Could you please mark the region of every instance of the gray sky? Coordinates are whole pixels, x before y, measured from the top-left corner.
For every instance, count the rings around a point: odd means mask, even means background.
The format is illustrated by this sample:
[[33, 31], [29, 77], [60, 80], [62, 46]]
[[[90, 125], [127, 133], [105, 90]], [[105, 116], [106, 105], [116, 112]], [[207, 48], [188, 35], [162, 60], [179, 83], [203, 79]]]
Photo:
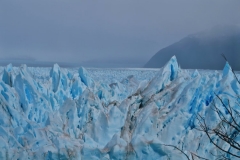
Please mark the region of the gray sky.
[[240, 0], [186, 0], [176, 1], [170, 0], [153, 0], [149, 1], [143, 0], [77, 0], [40, 0], [36, 1], [30, 0], [1, 0], [0, 5], [0, 61], [12, 62], [19, 61], [35, 63], [40, 62], [59, 62], [86, 65], [84, 66], [113, 67], [138, 67], [142, 66], [159, 50], [179, 40], [189, 34], [204, 30], [220, 24], [240, 24]]

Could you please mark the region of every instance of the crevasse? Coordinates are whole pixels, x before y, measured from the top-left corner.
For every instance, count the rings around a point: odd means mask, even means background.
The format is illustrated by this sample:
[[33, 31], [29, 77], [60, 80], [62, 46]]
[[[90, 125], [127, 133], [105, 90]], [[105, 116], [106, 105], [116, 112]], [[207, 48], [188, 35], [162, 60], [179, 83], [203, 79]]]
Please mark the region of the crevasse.
[[[49, 74], [48, 85], [41, 84], [33, 78], [26, 65], [14, 69], [10, 63], [1, 73], [0, 85], [0, 159], [107, 159], [186, 159], [184, 155], [173, 148], [165, 145], [173, 145], [182, 149], [186, 154], [195, 153], [209, 159], [216, 159], [211, 153], [219, 154], [219, 152], [203, 133], [195, 129], [198, 125], [196, 118], [197, 113], [204, 115], [210, 125], [218, 125], [219, 120], [210, 107], [216, 93], [235, 102], [234, 97], [240, 93], [240, 87], [232, 73], [231, 66], [227, 63], [222, 72], [212, 72], [203, 75], [197, 71], [191, 72], [180, 68], [175, 55], [169, 61], [156, 75], [152, 80], [140, 82], [132, 76], [109, 84], [105, 84], [94, 80], [82, 66], [76, 74], [71, 74], [67, 69], [61, 68], [55, 63]], [[234, 109], [239, 110], [239, 106], [233, 103]], [[220, 106], [220, 101], [215, 103]]]

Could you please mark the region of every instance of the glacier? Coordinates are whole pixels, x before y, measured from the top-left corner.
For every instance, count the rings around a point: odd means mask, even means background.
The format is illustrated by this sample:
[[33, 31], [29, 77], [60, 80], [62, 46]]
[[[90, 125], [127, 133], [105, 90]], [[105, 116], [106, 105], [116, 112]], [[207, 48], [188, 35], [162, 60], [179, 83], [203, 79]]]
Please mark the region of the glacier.
[[[240, 95], [240, 86], [231, 70], [231, 66], [227, 63], [222, 71], [193, 71], [181, 69], [174, 55], [165, 66], [155, 71], [150, 78], [136, 78], [136, 76], [130, 75], [122, 79], [104, 75], [104, 73], [99, 73], [105, 81], [94, 79], [85, 68], [81, 67], [73, 72], [71, 69], [62, 68], [56, 63], [48, 72], [40, 73], [42, 68], [31, 68], [24, 65], [15, 68], [10, 64], [2, 69], [0, 80], [0, 159], [12, 159], [16, 160], [39, 159], [53, 160], [58, 159], [100, 159], [105, 160], [114, 159], [118, 160], [127, 159], [159, 159], [163, 160], [172, 159], [187, 159], [183, 153], [171, 146], [179, 147], [190, 159], [192, 153], [208, 159], [216, 159], [215, 155], [222, 154], [209, 140], [204, 133], [196, 129], [199, 125], [196, 117], [198, 113], [204, 116], [208, 125], [216, 126], [221, 122], [210, 106], [213, 101], [221, 107], [221, 102], [215, 100], [215, 93], [229, 100], [234, 109], [240, 111], [239, 106], [236, 102], [236, 95]], [[220, 143], [228, 150], [233, 149], [223, 142]], [[239, 155], [240, 151], [232, 151]], [[235, 159], [229, 155], [227, 155], [229, 159]], [[40, 74], [44, 74], [45, 76], [36, 77]], [[33, 72], [38, 73], [33, 76]]]

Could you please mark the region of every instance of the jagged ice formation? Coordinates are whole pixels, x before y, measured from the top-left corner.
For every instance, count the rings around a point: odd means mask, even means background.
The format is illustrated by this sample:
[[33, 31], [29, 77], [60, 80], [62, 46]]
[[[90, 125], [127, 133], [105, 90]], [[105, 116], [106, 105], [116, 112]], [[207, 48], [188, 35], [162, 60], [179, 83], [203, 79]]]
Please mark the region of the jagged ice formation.
[[[73, 74], [66, 69], [60, 68], [56, 63], [50, 71], [48, 83], [41, 83], [32, 76], [26, 65], [22, 65], [17, 71], [11, 64], [6, 67], [1, 74], [0, 87], [0, 159], [107, 159], [187, 159], [182, 153], [166, 145], [173, 145], [179, 147], [188, 155], [192, 152], [209, 159], [216, 159], [211, 153], [219, 154], [220, 152], [208, 139], [204, 133], [195, 129], [198, 125], [196, 117], [198, 113], [205, 117], [209, 125], [215, 126], [219, 124], [219, 119], [210, 106], [214, 99], [215, 93], [229, 99], [235, 109], [240, 110], [235, 98], [240, 92], [240, 87], [235, 78], [228, 63], [224, 67], [223, 72], [213, 71], [207, 74], [202, 74], [197, 71], [191, 72], [180, 68], [174, 55], [164, 67], [160, 69], [154, 78], [149, 81], [139, 81], [133, 76], [129, 76], [120, 81], [115, 81], [110, 84], [102, 83], [94, 80], [85, 68], [81, 67], [78, 72]], [[232, 149], [225, 144], [221, 143], [227, 149]], [[217, 100], [215, 104], [221, 106]]]

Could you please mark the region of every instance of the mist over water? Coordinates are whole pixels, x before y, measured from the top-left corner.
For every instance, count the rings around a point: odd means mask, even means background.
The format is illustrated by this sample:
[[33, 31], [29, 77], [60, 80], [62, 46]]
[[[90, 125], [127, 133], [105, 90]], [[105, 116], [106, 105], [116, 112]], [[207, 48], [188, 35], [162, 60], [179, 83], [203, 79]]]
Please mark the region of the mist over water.
[[167, 47], [162, 49], [153, 56], [145, 66], [146, 67], [158, 67], [158, 68], [162, 67], [171, 56], [176, 55], [180, 63], [182, 68], [189, 69], [203, 69], [222, 70], [226, 62], [224, 57], [221, 55], [223, 54], [234, 70], [240, 70], [240, 27], [238, 26], [232, 26], [226, 25], [224, 26], [216, 26], [208, 30], [187, 36], [179, 41]]

